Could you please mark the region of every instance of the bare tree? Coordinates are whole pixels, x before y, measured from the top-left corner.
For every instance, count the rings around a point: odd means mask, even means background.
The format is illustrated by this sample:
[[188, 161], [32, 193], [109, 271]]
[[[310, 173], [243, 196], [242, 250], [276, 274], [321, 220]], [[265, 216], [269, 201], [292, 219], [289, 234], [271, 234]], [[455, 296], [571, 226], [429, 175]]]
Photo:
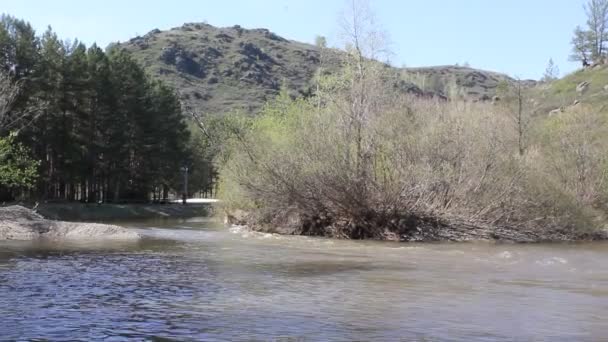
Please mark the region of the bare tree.
[[526, 148], [526, 136], [528, 128], [528, 120], [526, 115], [524, 115], [524, 96], [522, 90], [522, 81], [518, 78], [516, 81], [515, 90], [515, 94], [517, 102], [517, 109], [515, 117], [516, 127], [517, 125], [518, 145], [518, 151], [520, 156], [524, 155]]
[[366, 58], [374, 60], [382, 60], [389, 55], [388, 45], [388, 34], [377, 25], [375, 15], [370, 6], [368, 0], [348, 0], [346, 9], [342, 14], [340, 22], [342, 37], [346, 46], [352, 46], [355, 54], [361, 59]]
[[4, 134], [8, 131], [12, 131], [17, 132], [33, 123], [43, 111], [45, 103], [37, 99], [29, 99], [24, 105], [20, 105], [18, 109], [16, 105], [22, 90], [22, 85], [20, 81], [15, 81], [10, 73], [0, 69], [0, 135]]
[[9, 74], [0, 70], [0, 132], [10, 129], [20, 121], [21, 116], [11, 115], [14, 104], [20, 92], [20, 87], [18, 83], [13, 82]]
[[515, 126], [517, 141], [517, 149], [520, 156], [522, 156], [526, 153], [530, 119], [530, 115], [526, 109], [526, 105], [528, 101], [522, 81], [518, 76], [514, 81], [508, 82], [507, 81], [501, 82], [497, 88], [497, 93], [506, 112], [507, 116], [511, 119]]
[[[382, 65], [378, 60], [386, 60], [389, 54], [387, 34], [383, 30], [378, 28], [374, 13], [366, 0], [349, 0], [340, 20], [342, 38], [346, 47], [344, 82], [345, 86], [338, 92], [324, 92], [330, 96], [330, 102], [336, 103], [340, 102], [341, 111], [347, 113], [345, 125], [345, 135], [353, 139], [356, 147], [354, 156], [350, 156], [350, 151], [346, 151], [346, 158], [354, 163], [356, 176], [355, 177], [363, 183], [366, 178], [366, 171], [365, 167], [373, 141], [365, 132], [366, 126], [370, 119], [379, 108], [386, 97], [381, 90], [385, 88], [385, 81], [381, 75], [384, 71]], [[365, 188], [365, 184], [360, 184], [361, 188]]]

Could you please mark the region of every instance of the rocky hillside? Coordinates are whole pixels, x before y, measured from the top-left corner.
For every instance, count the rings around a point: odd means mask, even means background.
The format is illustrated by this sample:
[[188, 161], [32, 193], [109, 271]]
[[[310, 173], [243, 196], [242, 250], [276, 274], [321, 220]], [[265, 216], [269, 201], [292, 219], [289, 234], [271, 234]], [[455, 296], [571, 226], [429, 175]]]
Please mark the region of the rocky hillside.
[[[295, 94], [309, 94], [311, 81], [321, 62], [330, 70], [338, 66], [341, 52], [323, 49], [323, 54], [316, 46], [285, 39], [265, 29], [245, 29], [239, 26], [220, 28], [201, 23], [191, 23], [166, 31], [154, 30], [143, 36], [134, 38], [121, 45], [133, 53], [143, 64], [152, 75], [156, 75], [176, 87], [186, 105], [203, 114], [219, 114], [234, 110], [254, 112], [278, 93], [281, 87], [285, 86]], [[446, 66], [440, 67], [405, 69], [398, 70], [403, 78], [404, 88], [409, 92], [426, 96], [448, 96], [447, 92], [456, 84], [461, 95], [471, 100], [488, 100], [494, 95], [497, 84], [503, 80], [510, 80], [506, 75], [462, 67]]]
[[582, 106], [601, 112], [606, 112], [608, 109], [608, 66], [600, 65], [592, 68], [580, 69], [562, 78], [551, 82], [539, 83], [537, 86], [530, 89], [530, 96], [533, 107], [533, 113], [539, 116], [552, 115], [558, 114], [574, 110]]
[[[502, 82], [513, 82], [514, 80], [508, 76], [500, 73], [470, 68], [471, 67], [447, 65], [449, 66], [440, 66], [416, 68], [408, 68], [402, 69], [402, 77], [413, 82], [425, 90], [439, 93], [448, 96], [450, 91], [455, 91], [460, 94], [453, 94], [472, 100], [490, 100], [496, 93], [497, 86]], [[537, 82], [530, 80], [525, 80], [525, 86], [533, 86]], [[450, 89], [454, 84], [456, 89]]]

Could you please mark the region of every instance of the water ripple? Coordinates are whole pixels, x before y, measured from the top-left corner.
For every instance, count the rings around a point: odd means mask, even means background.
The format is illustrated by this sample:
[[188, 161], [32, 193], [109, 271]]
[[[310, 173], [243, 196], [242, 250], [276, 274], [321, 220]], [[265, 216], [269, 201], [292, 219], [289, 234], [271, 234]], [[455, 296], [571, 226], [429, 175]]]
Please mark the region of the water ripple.
[[608, 328], [604, 318], [608, 308], [608, 270], [602, 267], [608, 260], [608, 248], [604, 245], [547, 247], [539, 245], [502, 247], [488, 244], [405, 245], [268, 236], [261, 234], [235, 234], [222, 230], [199, 230], [189, 226], [183, 229], [141, 228], [149, 237], [137, 245], [68, 246], [0, 245], [0, 340], [152, 340], [157, 339], [221, 341], [244, 340], [320, 340], [324, 341], [365, 340], [458, 340], [481, 341], [541, 340], [559, 341], [580, 340], [602, 340]]

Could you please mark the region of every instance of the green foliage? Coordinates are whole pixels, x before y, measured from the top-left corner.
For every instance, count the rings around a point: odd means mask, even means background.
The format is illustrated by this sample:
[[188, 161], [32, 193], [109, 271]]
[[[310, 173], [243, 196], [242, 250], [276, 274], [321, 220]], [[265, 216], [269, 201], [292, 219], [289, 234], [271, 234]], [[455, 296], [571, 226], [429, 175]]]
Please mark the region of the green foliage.
[[558, 67], [554, 62], [552, 58], [549, 60], [541, 81], [548, 82], [556, 80], [559, 78], [559, 69]]
[[[178, 168], [189, 161], [189, 132], [182, 114], [181, 104], [175, 90], [160, 82], [152, 80], [130, 53], [118, 47], [109, 49], [107, 53], [95, 45], [89, 48], [77, 40], [72, 42], [62, 41], [50, 28], [39, 38], [29, 24], [4, 15], [0, 21], [0, 66], [22, 85], [22, 90], [9, 114], [30, 113], [23, 121], [18, 138], [19, 143], [30, 149], [34, 158], [41, 161], [39, 166], [40, 176], [35, 185], [36, 195], [51, 199], [79, 200], [88, 202], [120, 200], [143, 200], [166, 197], [168, 191], [177, 186], [176, 177]], [[33, 103], [42, 103], [41, 110], [35, 112], [29, 109]]]
[[608, 203], [608, 139], [608, 112], [600, 113], [587, 107], [581, 107], [576, 110], [548, 119], [544, 124], [541, 131], [540, 142], [545, 152], [543, 157], [546, 161], [546, 165], [556, 172], [556, 183], [567, 192], [575, 194], [577, 202], [595, 207], [605, 207]]
[[33, 187], [38, 177], [38, 168], [40, 163], [32, 158], [27, 148], [20, 143], [16, 141], [16, 134], [12, 134], [4, 138], [0, 138], [0, 187], [10, 188], [8, 189], [21, 188], [28, 189]]
[[[571, 106], [577, 100], [582, 103], [590, 106], [596, 110], [601, 111], [608, 100], [608, 93], [604, 88], [608, 83], [608, 69], [605, 65], [599, 67], [579, 70], [567, 75], [562, 78], [527, 89], [527, 96], [537, 102], [533, 109], [537, 116], [545, 117], [549, 112], [560, 107], [567, 108]], [[583, 94], [576, 91], [577, 85], [583, 82], [589, 82], [589, 87]]]
[[315, 41], [315, 46], [319, 48], [327, 48], [327, 41], [326, 37], [322, 36], [316, 36]]
[[[357, 238], [366, 237], [381, 238], [387, 229], [397, 229], [391, 224], [404, 217], [429, 218], [449, 222], [466, 222], [471, 225], [512, 227], [550, 238], [594, 235], [605, 223], [601, 209], [608, 201], [606, 189], [607, 121], [584, 110], [577, 116], [547, 121], [542, 129], [531, 132], [530, 145], [520, 153], [518, 127], [501, 106], [461, 102], [439, 103], [402, 98], [376, 83], [385, 76], [366, 80], [379, 92], [354, 96], [357, 87], [343, 80], [357, 78], [348, 67], [342, 74], [321, 80], [317, 98], [293, 100], [283, 95], [269, 103], [248, 128], [237, 132], [230, 138], [231, 154], [220, 165], [221, 195], [229, 209], [244, 209], [256, 214], [254, 224], [284, 225], [291, 221], [285, 215], [297, 215], [301, 233]], [[357, 116], [357, 100], [366, 101], [364, 116]]]
[[584, 6], [585, 13], [587, 17], [586, 25], [586, 29], [582, 29], [579, 25], [576, 28], [571, 42], [572, 46], [572, 53], [570, 57], [571, 61], [580, 61], [584, 66], [588, 66], [592, 63], [605, 64], [605, 60], [607, 56], [606, 45], [608, 38], [608, 0], [588, 0]]

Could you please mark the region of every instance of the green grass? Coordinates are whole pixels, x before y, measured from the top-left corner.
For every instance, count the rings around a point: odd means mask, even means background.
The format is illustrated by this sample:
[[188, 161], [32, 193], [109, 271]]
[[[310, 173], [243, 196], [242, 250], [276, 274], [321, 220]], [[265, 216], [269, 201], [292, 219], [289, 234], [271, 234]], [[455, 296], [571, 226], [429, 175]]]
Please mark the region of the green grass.
[[[596, 68], [581, 70], [572, 73], [558, 80], [545, 84], [541, 84], [531, 90], [531, 97], [536, 100], [537, 106], [534, 111], [538, 115], [544, 115], [554, 109], [561, 107], [570, 107], [576, 99], [581, 103], [597, 110], [604, 111], [605, 107], [608, 103], [608, 91], [603, 89], [608, 83], [608, 67], [604, 66]], [[583, 82], [590, 82], [589, 88], [582, 94], [577, 93], [576, 86]]]

